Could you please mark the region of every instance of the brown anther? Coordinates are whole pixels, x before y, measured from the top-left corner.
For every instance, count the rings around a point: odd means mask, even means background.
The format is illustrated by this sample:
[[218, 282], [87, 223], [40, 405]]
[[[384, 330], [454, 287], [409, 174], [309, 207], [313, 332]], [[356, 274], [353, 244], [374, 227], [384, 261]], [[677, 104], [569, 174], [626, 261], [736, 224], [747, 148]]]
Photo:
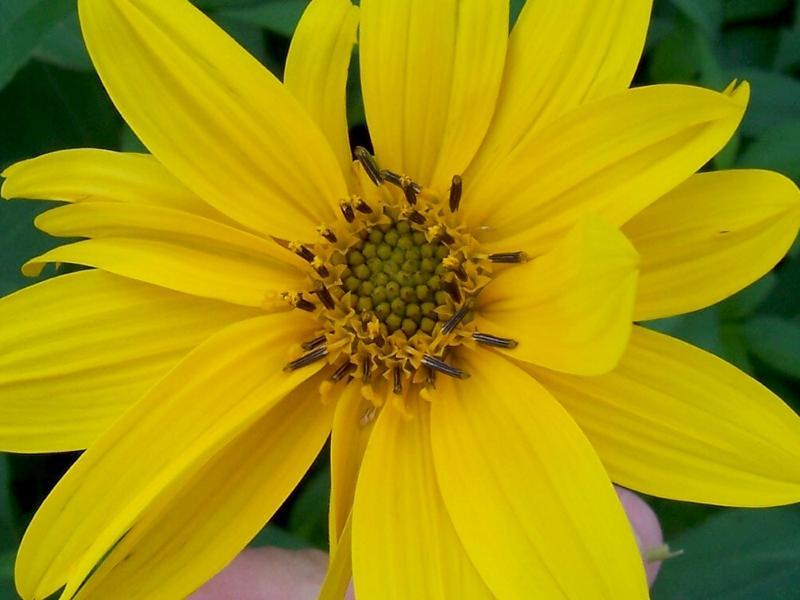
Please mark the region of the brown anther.
[[395, 366], [393, 370], [393, 393], [398, 395], [402, 393], [402, 371], [400, 366]]
[[409, 221], [420, 225], [425, 224], [426, 220], [425, 216], [420, 213], [420, 212], [416, 210], [412, 210], [406, 215]]
[[396, 186], [402, 189], [402, 177], [398, 174], [388, 170], [381, 170], [380, 174], [383, 180]]
[[460, 261], [454, 256], [451, 255], [444, 258], [442, 262], [444, 268], [448, 270], [453, 272], [461, 281], [467, 281], [468, 277], [466, 272], [463, 267]]
[[293, 371], [309, 365], [322, 359], [328, 354], [328, 350], [327, 346], [322, 346], [290, 362], [284, 367], [284, 371]]
[[447, 231], [442, 225], [437, 224], [432, 226], [428, 228], [428, 233], [431, 239], [435, 241], [440, 241], [447, 245], [453, 244], [455, 240]]
[[325, 343], [326, 339], [325, 335], [322, 335], [312, 339], [301, 344], [301, 348], [304, 350], [309, 351]]
[[333, 310], [335, 307], [335, 303], [333, 298], [330, 292], [326, 286], [322, 285], [319, 289], [312, 291], [311, 293], [317, 296], [325, 307], [329, 310]]
[[352, 371], [356, 369], [356, 365], [350, 362], [346, 362], [336, 369], [330, 378], [332, 381], [337, 382], [341, 381], [345, 376], [349, 375]]
[[460, 204], [462, 194], [463, 186], [462, 178], [458, 175], [453, 175], [452, 182], [449, 193], [449, 208], [451, 213], [457, 212]]
[[316, 272], [322, 277], [325, 278], [329, 276], [330, 274], [329, 270], [327, 268], [324, 264], [321, 264], [314, 267]]
[[356, 215], [350, 200], [342, 200], [339, 205], [343, 216], [348, 223], [353, 223]]
[[306, 261], [310, 263], [315, 260], [315, 255], [309, 248], [302, 244], [294, 242], [289, 242], [289, 249], [302, 258]]
[[403, 191], [406, 199], [408, 203], [412, 206], [416, 205], [417, 201], [417, 193], [413, 184], [412, 180], [403, 180]]
[[372, 367], [371, 360], [367, 359], [362, 364], [362, 376], [364, 383], [369, 383], [371, 379]]
[[357, 146], [354, 151], [354, 155], [364, 169], [365, 172], [375, 186], [382, 185], [383, 181], [379, 167], [374, 157], [362, 146]]
[[451, 297], [456, 303], [460, 303], [462, 299], [460, 288], [456, 282], [452, 280], [444, 280], [441, 284], [444, 289]]
[[372, 214], [373, 210], [363, 199], [357, 196], [353, 196], [353, 202], [355, 209], [363, 214]]
[[471, 308], [473, 303], [468, 299], [442, 327], [442, 334], [448, 334], [452, 332], [464, 318]]
[[282, 295], [285, 300], [294, 307], [309, 312], [313, 312], [316, 310], [316, 306], [311, 302], [305, 299], [302, 293], [295, 293], [283, 293]]
[[324, 228], [320, 228], [319, 232], [322, 237], [331, 243], [337, 243], [338, 239], [334, 232], [331, 229], [323, 227]]
[[472, 334], [472, 339], [481, 344], [494, 347], [509, 349], [513, 349], [518, 346], [518, 342], [512, 339], [499, 337], [484, 333], [476, 332]]
[[440, 359], [427, 354], [424, 354], [421, 363], [428, 368], [435, 370], [451, 377], [459, 379], [465, 379], [469, 378], [469, 374], [462, 370], [446, 363]]
[[494, 263], [507, 264], [513, 264], [522, 263], [527, 260], [527, 256], [525, 252], [521, 251], [516, 252], [498, 253], [489, 255], [489, 260]]

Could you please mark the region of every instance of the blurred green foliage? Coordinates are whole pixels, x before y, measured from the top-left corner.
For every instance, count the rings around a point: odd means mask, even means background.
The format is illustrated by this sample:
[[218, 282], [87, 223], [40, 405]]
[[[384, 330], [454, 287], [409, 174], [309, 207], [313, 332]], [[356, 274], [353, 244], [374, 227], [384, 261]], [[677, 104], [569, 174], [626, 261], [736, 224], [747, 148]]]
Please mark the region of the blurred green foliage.
[[[800, 181], [800, 0], [656, 0], [649, 38], [636, 83], [684, 82], [722, 90], [732, 79], [748, 79], [752, 86], [752, 103], [739, 134], [708, 168], [758, 167], [777, 170]], [[143, 148], [113, 109], [94, 72], [82, 43], [73, 0], [1, 0], [0, 13], [0, 169], [19, 159], [62, 148], [88, 146], [127, 150]], [[651, 498], [673, 547], [685, 550], [684, 556], [668, 561], [652, 594], [656, 600], [741, 600], [800, 599], [800, 509], [794, 507], [764, 510], [719, 509]], [[722, 356], [765, 383], [796, 408], [800, 407], [800, 245], [796, 244], [791, 254], [773, 273], [732, 298], [703, 311], [649, 324]], [[75, 456], [0, 456], [0, 600], [15, 597], [11, 580], [14, 551], [30, 515]], [[290, 37], [307, 0], [196, 0], [197, 4], [279, 77]], [[327, 502], [330, 476], [324, 452], [299, 488], [253, 543], [291, 547], [326, 546]], [[5, 203], [0, 212], [0, 295], [31, 283], [19, 274], [19, 264], [54, 244], [30, 225], [33, 217], [47, 207], [45, 203]], [[354, 140], [365, 141], [364, 118], [354, 63], [349, 89], [348, 110]], [[514, 17], [524, 1], [512, 0]]]

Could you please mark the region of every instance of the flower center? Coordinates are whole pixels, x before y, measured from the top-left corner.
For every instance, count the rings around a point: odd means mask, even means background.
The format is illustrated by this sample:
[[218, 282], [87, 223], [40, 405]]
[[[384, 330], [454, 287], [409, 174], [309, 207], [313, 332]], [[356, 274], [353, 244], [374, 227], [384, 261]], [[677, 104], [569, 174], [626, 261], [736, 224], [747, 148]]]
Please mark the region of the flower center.
[[332, 364], [330, 377], [334, 382], [355, 377], [367, 386], [381, 378], [389, 380], [396, 394], [413, 386], [434, 386], [436, 373], [463, 379], [469, 375], [447, 361], [456, 347], [468, 340], [491, 346], [513, 348], [517, 342], [476, 331], [472, 317], [473, 301], [489, 281], [494, 263], [511, 263], [524, 261], [523, 253], [485, 254], [457, 217], [461, 194], [461, 179], [457, 175], [445, 197], [405, 177], [379, 168], [368, 152], [358, 147], [354, 167], [362, 191], [339, 203], [344, 222], [321, 226], [322, 240], [316, 244], [290, 243], [289, 248], [313, 266], [313, 275], [307, 292], [288, 292], [283, 296], [296, 308], [315, 313], [320, 325], [318, 335], [302, 344], [304, 353], [285, 367], [290, 371], [324, 359]]

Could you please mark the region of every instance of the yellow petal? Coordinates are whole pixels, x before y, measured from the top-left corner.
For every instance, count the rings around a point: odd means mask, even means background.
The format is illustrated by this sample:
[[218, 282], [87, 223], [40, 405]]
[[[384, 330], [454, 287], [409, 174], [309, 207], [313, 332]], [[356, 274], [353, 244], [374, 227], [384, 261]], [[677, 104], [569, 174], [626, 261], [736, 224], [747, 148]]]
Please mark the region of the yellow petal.
[[719, 301], [742, 289], [772, 269], [785, 254], [795, 239], [800, 225], [800, 193], [793, 182], [779, 174], [765, 171], [728, 171], [696, 175], [625, 224], [623, 231], [631, 240], [643, 258], [634, 319], [643, 320], [670, 316], [703, 308]]
[[638, 270], [638, 255], [628, 240], [616, 229], [596, 218], [589, 218], [578, 224], [552, 251], [525, 264], [506, 267], [479, 296], [476, 321], [479, 329], [484, 332], [516, 340], [520, 346], [507, 352], [514, 358], [576, 374], [589, 375], [607, 372], [614, 367], [624, 351], [630, 333]]
[[104, 201], [143, 204], [177, 209], [218, 220], [226, 220], [223, 215], [199, 198], [172, 175], [150, 154], [124, 153], [95, 149], [74, 149], [54, 152], [19, 162], [6, 169], [2, 174], [6, 179], [2, 187], [2, 197], [53, 200], [72, 202]]
[[190, 294], [274, 310], [288, 306], [277, 296], [283, 291], [300, 289], [305, 282], [300, 259], [271, 241], [212, 220], [176, 210], [152, 206], [106, 202], [90, 202], [63, 206], [42, 214], [35, 220], [36, 226], [51, 235], [73, 237], [79, 236], [94, 238], [55, 248], [28, 262], [22, 269], [25, 274], [36, 275], [47, 262], [67, 262], [95, 267], [128, 277]]
[[348, 0], [313, 0], [305, 10], [292, 38], [286, 62], [284, 78], [285, 85], [305, 109], [325, 135], [338, 160], [343, 172], [348, 176], [351, 172], [352, 157], [349, 142], [346, 109], [346, 92], [348, 71], [359, 20], [358, 9]]
[[634, 329], [628, 351], [615, 371], [602, 377], [578, 378], [526, 366], [571, 413], [595, 447], [614, 481], [645, 493], [679, 500], [736, 506], [767, 506], [800, 501], [800, 419], [778, 398], [759, 383], [720, 359], [680, 341], [639, 327]]
[[740, 122], [748, 97], [748, 87], [744, 83], [729, 95], [682, 85], [661, 85], [635, 89], [584, 105], [566, 114], [527, 139], [479, 181], [465, 179], [463, 210], [466, 220], [471, 223], [487, 247], [499, 251], [523, 250], [536, 254], [546, 250], [579, 219], [589, 213], [599, 214], [614, 225], [621, 225], [658, 198], [688, 178], [725, 145]]
[[493, 351], [464, 351], [463, 364], [474, 376], [467, 382], [443, 381], [431, 404], [431, 431], [436, 474], [448, 512], [473, 563], [497, 598], [544, 598], [626, 600], [649, 598], [644, 571], [633, 533], [602, 464], [584, 435], [563, 408], [532, 378]]
[[492, 0], [365, 0], [361, 4], [360, 51], [361, 78], [368, 124], [379, 161], [383, 167], [408, 174], [420, 183], [440, 189], [449, 186], [452, 176], [461, 173], [473, 157], [487, 130], [498, 95], [507, 43], [508, 19], [508, 2]]
[[291, 239], [309, 238], [319, 223], [334, 219], [336, 202], [348, 192], [336, 159], [322, 133], [278, 80], [186, 0], [78, 0], [83, 35], [94, 64], [116, 107], [149, 150], [183, 183], [215, 208], [253, 229]]
[[[149, 508], [102, 561], [74, 597], [79, 599], [122, 598], [129, 600], [149, 600], [153, 598], [183, 598], [213, 576], [240, 552], [272, 516], [298, 483], [322, 447], [330, 431], [333, 403], [323, 406], [316, 391], [319, 383], [312, 380], [285, 398], [198, 469], [175, 483]], [[87, 559], [71, 576], [64, 597], [68, 599], [96, 563]]]
[[440, 600], [490, 598], [490, 594], [467, 557], [446, 511], [436, 482], [431, 454], [429, 405], [416, 397], [409, 400], [408, 415], [388, 403], [379, 416], [367, 448], [357, 486], [353, 518], [353, 572], [357, 599], [407, 600], [413, 598]]
[[580, 105], [628, 89], [641, 55], [649, 22], [652, 0], [614, 0], [603, 2], [592, 0], [572, 0], [568, 2], [555, 2], [544, 0], [529, 0], [521, 11], [510, 37], [504, 75], [497, 108], [485, 141], [466, 175], [467, 179], [479, 177], [489, 165], [502, 159], [525, 138], [559, 116]]
[[373, 425], [372, 417], [368, 418], [374, 408], [373, 404], [361, 395], [361, 386], [356, 381], [345, 388], [337, 402], [331, 439], [331, 491], [329, 517], [329, 536], [331, 551], [333, 552], [343, 531], [346, 521], [351, 513], [357, 480], [363, 456]]
[[335, 549], [331, 548], [331, 555], [327, 571], [317, 600], [343, 600], [346, 594], [352, 578], [352, 521], [349, 514]]
[[85, 448], [196, 345], [224, 326], [258, 314], [251, 309], [186, 296], [98, 271], [83, 271], [48, 280], [18, 292], [0, 300], [0, 422], [0, 447], [3, 451], [24, 452], [53, 452]]
[[40, 507], [23, 539], [16, 565], [16, 583], [24, 599], [45, 597], [66, 583], [74, 570], [80, 571], [86, 564], [95, 565], [146, 512], [149, 507], [158, 506], [158, 498], [176, 482], [194, 472], [240, 434], [259, 420], [273, 405], [321, 367], [320, 363], [291, 373], [282, 370], [297, 340], [311, 334], [315, 323], [302, 314], [287, 313], [254, 318], [226, 328], [202, 343], [108, 430], [81, 456]]

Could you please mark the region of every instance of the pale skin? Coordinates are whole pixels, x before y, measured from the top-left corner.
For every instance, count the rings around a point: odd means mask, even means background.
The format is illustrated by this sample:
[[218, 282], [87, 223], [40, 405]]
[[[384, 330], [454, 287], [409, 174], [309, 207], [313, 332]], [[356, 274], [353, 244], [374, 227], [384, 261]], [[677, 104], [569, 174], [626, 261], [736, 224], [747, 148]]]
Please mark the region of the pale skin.
[[[270, 547], [246, 549], [224, 570], [192, 596], [190, 600], [315, 600], [327, 567], [327, 555], [319, 550], [309, 549], [293, 551]], [[661, 546], [663, 542], [662, 533], [658, 520], [650, 507], [640, 498], [626, 489], [617, 488], [617, 492], [634, 529], [639, 547], [643, 551]], [[652, 584], [660, 567], [660, 562], [646, 563], [648, 582]], [[353, 592], [351, 587], [346, 600], [353, 600]]]

